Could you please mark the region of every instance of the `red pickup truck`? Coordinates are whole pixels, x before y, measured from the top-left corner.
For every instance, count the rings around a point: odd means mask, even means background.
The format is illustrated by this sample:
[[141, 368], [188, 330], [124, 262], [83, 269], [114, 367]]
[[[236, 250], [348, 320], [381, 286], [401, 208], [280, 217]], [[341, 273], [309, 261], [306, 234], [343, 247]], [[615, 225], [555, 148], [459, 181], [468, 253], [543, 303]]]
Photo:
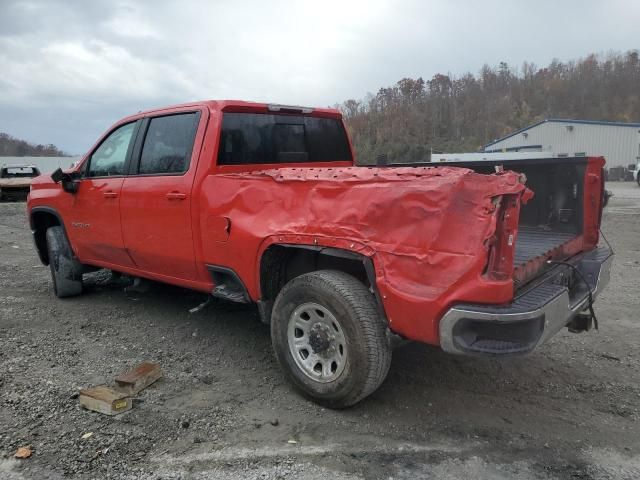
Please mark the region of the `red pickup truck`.
[[501, 356], [529, 353], [566, 325], [571, 331], [587, 331], [594, 320], [592, 302], [607, 282], [613, 253], [598, 244], [604, 190], [602, 158], [562, 158], [492, 162], [354, 167], [354, 154], [339, 111], [232, 101], [206, 101], [139, 113], [123, 119], [110, 128], [75, 168], [35, 179], [28, 199], [28, 214], [40, 260], [51, 269], [54, 291], [60, 298], [82, 293], [82, 274], [98, 267], [189, 288], [231, 301], [256, 304], [262, 320], [270, 324], [274, 351], [289, 380], [316, 402], [335, 408], [350, 406], [375, 391], [387, 374], [395, 339], [408, 339], [434, 345], [455, 354]]

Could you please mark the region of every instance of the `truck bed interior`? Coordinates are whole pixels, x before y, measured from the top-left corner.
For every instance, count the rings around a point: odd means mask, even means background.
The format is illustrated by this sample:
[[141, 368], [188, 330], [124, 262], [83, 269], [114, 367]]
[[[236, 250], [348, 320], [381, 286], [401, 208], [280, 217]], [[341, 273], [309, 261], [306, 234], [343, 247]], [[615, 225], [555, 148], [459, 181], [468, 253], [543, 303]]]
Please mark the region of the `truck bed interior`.
[[519, 267], [525, 266], [527, 262], [538, 257], [547, 255], [558, 247], [565, 244], [577, 236], [575, 233], [558, 232], [534, 226], [521, 225], [519, 229], [514, 260], [514, 266]]
[[[464, 167], [486, 174], [494, 173], [496, 165], [501, 165], [505, 169], [525, 174], [527, 179], [526, 184], [534, 193], [534, 198], [521, 208], [514, 263], [515, 277], [520, 287], [535, 276], [537, 272], [525, 268], [528, 263], [544, 258], [562, 259], [567, 256], [562, 247], [580, 235], [583, 229], [583, 218], [584, 178], [587, 161], [586, 157], [563, 158], [462, 162], [449, 162], [435, 164], [440, 165]], [[521, 273], [527, 269], [527, 274]]]
[[[526, 264], [542, 257], [546, 260], [551, 257], [563, 260], [562, 247], [581, 234], [583, 227], [583, 184], [587, 158], [555, 158], [553, 159], [520, 160], [501, 163], [506, 168], [526, 175], [527, 185], [534, 193], [534, 198], [521, 208], [514, 263], [516, 271], [524, 269]], [[482, 166], [483, 173], [488, 173], [492, 170]], [[524, 283], [529, 279], [521, 277], [520, 280]]]

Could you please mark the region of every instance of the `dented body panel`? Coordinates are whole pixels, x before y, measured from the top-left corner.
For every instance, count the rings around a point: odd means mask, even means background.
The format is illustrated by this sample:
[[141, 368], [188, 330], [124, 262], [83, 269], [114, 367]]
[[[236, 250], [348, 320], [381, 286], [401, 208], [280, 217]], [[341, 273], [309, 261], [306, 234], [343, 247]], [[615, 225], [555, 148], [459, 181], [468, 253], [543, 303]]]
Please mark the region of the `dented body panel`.
[[271, 245], [280, 243], [324, 246], [352, 251], [371, 258], [375, 267], [377, 287], [382, 297], [390, 327], [396, 333], [429, 343], [437, 343], [437, 317], [455, 300], [503, 303], [513, 297], [513, 283], [510, 278], [494, 279], [485, 274], [489, 241], [495, 232], [498, 210], [492, 199], [502, 195], [513, 195], [518, 198], [527, 190], [516, 173], [509, 172], [489, 176], [458, 168], [377, 168], [347, 167], [343, 168], [288, 168], [209, 176], [201, 188], [202, 202], [210, 216], [228, 218], [230, 224], [229, 237], [226, 241], [204, 242], [204, 263], [226, 264], [235, 270], [243, 280], [253, 300], [260, 299], [258, 268], [262, 252]]

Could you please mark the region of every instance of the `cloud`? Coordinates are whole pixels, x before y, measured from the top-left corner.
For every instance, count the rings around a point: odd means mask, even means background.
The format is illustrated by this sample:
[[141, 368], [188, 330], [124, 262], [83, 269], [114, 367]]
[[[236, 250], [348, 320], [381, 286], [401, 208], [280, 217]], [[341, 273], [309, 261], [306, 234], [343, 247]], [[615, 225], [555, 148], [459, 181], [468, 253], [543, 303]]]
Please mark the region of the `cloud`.
[[609, 49], [624, 50], [638, 47], [631, 43], [636, 34], [633, 19], [640, 17], [640, 3], [617, 0], [606, 2], [569, 0], [561, 3], [545, 0], [529, 3], [490, 0], [480, 3], [469, 0], [439, 1], [326, 0], [321, 2], [226, 0], [156, 1], [4, 0], [0, 4], [0, 131], [41, 143], [54, 143], [72, 153], [83, 152], [106, 127], [122, 116], [150, 107], [206, 98], [231, 98], [324, 106], [364, 96], [407, 76], [428, 78], [439, 71], [459, 74], [502, 61], [517, 65], [526, 60], [543, 64], [555, 57], [567, 59]]

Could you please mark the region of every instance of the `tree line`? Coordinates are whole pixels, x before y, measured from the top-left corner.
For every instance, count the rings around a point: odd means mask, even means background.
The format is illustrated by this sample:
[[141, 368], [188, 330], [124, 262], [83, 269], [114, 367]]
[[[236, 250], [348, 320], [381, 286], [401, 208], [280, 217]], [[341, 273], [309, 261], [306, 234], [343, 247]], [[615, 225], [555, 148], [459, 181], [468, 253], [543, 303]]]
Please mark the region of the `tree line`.
[[50, 156], [55, 157], [67, 155], [53, 144], [44, 145], [40, 144], [36, 145], [13, 137], [8, 134], [0, 132], [0, 157], [5, 156]]
[[350, 99], [338, 106], [342, 111], [354, 143], [359, 163], [372, 164], [381, 155], [386, 155], [390, 162], [406, 162], [429, 161], [431, 151], [444, 152], [457, 152], [478, 151], [484, 145], [513, 131], [546, 118], [563, 118], [633, 122], [640, 122], [640, 63], [638, 50], [631, 50], [625, 53], [612, 52], [605, 55], [592, 54], [582, 59], [565, 62], [554, 60], [544, 68], [525, 62], [519, 70], [502, 61], [497, 67], [483, 66], [478, 74], [467, 73], [458, 77], [448, 74], [436, 74], [430, 80], [403, 78], [391, 87], [383, 88], [361, 100]]

